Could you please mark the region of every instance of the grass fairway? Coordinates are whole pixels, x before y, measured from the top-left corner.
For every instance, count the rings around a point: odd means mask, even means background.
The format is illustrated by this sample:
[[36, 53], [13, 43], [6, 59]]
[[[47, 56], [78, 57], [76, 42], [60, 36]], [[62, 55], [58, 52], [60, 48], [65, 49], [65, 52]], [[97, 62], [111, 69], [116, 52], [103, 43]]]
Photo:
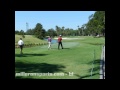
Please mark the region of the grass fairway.
[[[41, 73], [40, 76], [16, 76], [16, 78], [41, 79], [99, 79], [100, 61], [101, 55], [102, 45], [105, 44], [105, 39], [103, 38], [84, 37], [76, 37], [80, 39], [63, 40], [63, 43], [64, 49], [57, 50], [57, 43], [53, 44], [52, 45], [52, 49], [50, 50], [47, 49], [48, 46], [46, 45], [42, 46], [38, 46], [29, 48], [24, 48], [23, 51], [24, 54], [22, 55], [18, 54], [20, 53], [19, 47], [18, 49], [15, 49], [15, 72], [18, 73], [22, 72], [29, 73]], [[91, 70], [93, 61], [94, 59], [94, 64], [93, 75], [91, 78]], [[49, 76], [46, 75], [49, 71]], [[50, 74], [52, 74], [57, 74], [54, 76]], [[95, 58], [94, 55], [94, 49], [95, 51]], [[71, 73], [73, 73], [73, 77], [72, 75]], [[42, 75], [43, 73], [44, 75]]]

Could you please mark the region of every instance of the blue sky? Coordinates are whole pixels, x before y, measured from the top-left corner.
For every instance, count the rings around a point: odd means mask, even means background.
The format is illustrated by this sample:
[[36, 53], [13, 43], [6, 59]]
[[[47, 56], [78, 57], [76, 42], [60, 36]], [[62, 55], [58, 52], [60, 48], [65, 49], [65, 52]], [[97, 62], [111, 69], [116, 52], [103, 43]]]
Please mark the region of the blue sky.
[[35, 27], [37, 23], [41, 23], [44, 29], [47, 30], [53, 28], [54, 30], [56, 25], [60, 27], [65, 26], [63, 27], [68, 28], [77, 29], [78, 27], [77, 28], [78, 24], [80, 28], [83, 24], [84, 24], [88, 22], [89, 19], [88, 18], [90, 15], [95, 13], [95, 11], [15, 11], [15, 30], [20, 30], [18, 31], [22, 30], [26, 31], [26, 21], [28, 24], [28, 28], [31, 29], [35, 28]]

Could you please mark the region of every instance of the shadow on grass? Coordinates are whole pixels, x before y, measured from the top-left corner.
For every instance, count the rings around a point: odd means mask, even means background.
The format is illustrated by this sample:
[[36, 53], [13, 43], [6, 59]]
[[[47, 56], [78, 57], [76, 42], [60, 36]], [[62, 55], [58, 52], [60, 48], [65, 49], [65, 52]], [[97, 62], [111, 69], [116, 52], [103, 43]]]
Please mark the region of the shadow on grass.
[[16, 75], [15, 79], [35, 79], [33, 78], [29, 77], [25, 78], [27, 77], [17, 76]]
[[28, 54], [24, 53], [26, 54], [15, 54], [15, 57], [21, 57], [34, 56], [44, 56], [49, 54]]
[[65, 49], [71, 49], [69, 48], [62, 48]]
[[[100, 66], [98, 66], [96, 67], [93, 68], [93, 73], [100, 70]], [[88, 72], [91, 72], [91, 69], [89, 69]]]
[[[87, 78], [92, 79], [94, 77], [92, 76], [99, 75], [99, 73], [94, 73], [94, 75], [93, 73], [91, 77], [91, 74], [87, 75], [81, 76], [77, 74], [72, 74], [78, 77], [77, 79], [83, 79]], [[68, 72], [64, 72], [66, 74], [70, 74]]]
[[[91, 79], [96, 75], [101, 75], [99, 74], [100, 66], [100, 59], [96, 59], [98, 60], [94, 60], [94, 65], [97, 66], [93, 68], [93, 72], [92, 73], [93, 73], [91, 77], [91, 74], [92, 67], [89, 69], [88, 70], [89, 75], [80, 76], [80, 75], [75, 74], [78, 78], [79, 79], [83, 79], [87, 78]], [[92, 66], [93, 61], [91, 61], [86, 64], [91, 64]], [[98, 79], [99, 79], [99, 78], [98, 77]]]
[[[100, 64], [100, 61], [102, 60], [98, 59], [96, 60], [95, 61], [94, 59], [94, 64], [98, 64], [96, 65]], [[91, 61], [86, 64], [92, 64], [93, 62], [93, 61]]]
[[88, 43], [86, 44], [97, 45], [103, 45], [105, 43]]
[[[71, 49], [69, 48], [62, 48], [65, 49]], [[59, 49], [57, 48], [51, 48], [54, 49]], [[61, 48], [60, 47], [60, 49], [61, 49]]]
[[[47, 72], [52, 73], [59, 71], [63, 71], [63, 68], [65, 68], [65, 66], [57, 64], [53, 64], [43, 63], [25, 63], [21, 62], [17, 62], [15, 63], [16, 73], [18, 72], [18, 73], [22, 72], [29, 73], [49, 73]], [[19, 79], [20, 78], [21, 78], [23, 77], [15, 77]], [[24, 79], [25, 78], [23, 78], [23, 79]]]
[[[101, 60], [100, 59], [94, 60], [94, 64], [93, 61], [87, 63], [92, 65], [93, 64], [95, 66], [97, 66], [93, 68], [93, 73], [100, 70], [100, 64]], [[88, 71], [89, 72], [91, 72], [91, 68], [92, 69], [91, 67]]]
[[91, 75], [79, 76], [81, 77], [77, 79], [82, 79], [90, 77], [89, 79], [92, 79], [93, 76], [98, 75], [100, 73], [95, 73], [91, 76]]

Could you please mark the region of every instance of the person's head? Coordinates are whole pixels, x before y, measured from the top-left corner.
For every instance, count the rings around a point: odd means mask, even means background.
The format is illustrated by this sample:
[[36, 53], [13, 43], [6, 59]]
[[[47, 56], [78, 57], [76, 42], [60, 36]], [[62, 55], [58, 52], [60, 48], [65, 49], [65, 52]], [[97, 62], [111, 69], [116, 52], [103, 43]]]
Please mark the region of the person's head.
[[62, 37], [62, 35], [58, 35], [61, 37]]
[[22, 38], [19, 39], [22, 40]]

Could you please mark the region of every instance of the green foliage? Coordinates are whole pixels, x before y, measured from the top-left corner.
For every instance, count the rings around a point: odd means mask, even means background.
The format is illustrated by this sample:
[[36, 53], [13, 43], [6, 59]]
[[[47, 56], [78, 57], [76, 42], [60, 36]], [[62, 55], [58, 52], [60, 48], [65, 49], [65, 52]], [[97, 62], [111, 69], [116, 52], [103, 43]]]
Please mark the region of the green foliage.
[[15, 34], [19, 34], [19, 31], [17, 30], [15, 30]]
[[[89, 16], [89, 20], [87, 24], [86, 25], [87, 28], [86, 29], [88, 34], [97, 35], [95, 34], [98, 33], [100, 35], [104, 35], [105, 31], [105, 11], [96, 11], [94, 14], [94, 15]], [[88, 32], [89, 32], [90, 33], [88, 33]]]
[[29, 29], [26, 31], [26, 35], [34, 35], [34, 29]]
[[48, 29], [47, 34], [48, 36], [52, 36], [53, 37], [57, 35], [54, 29], [52, 28], [50, 29]]
[[34, 33], [37, 38], [42, 39], [45, 37], [45, 30], [43, 28], [42, 24], [38, 23], [37, 22], [35, 29], [34, 28]]
[[25, 35], [23, 33], [22, 37], [25, 38]]

